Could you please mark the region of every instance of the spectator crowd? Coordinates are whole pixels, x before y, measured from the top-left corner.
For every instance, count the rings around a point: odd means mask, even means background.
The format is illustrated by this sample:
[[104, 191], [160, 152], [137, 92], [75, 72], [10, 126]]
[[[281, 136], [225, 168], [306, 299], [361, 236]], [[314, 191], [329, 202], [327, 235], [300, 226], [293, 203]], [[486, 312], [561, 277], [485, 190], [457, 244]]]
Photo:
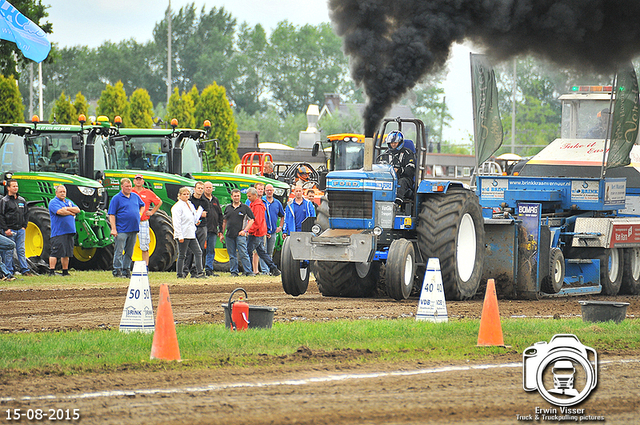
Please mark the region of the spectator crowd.
[[[277, 234], [281, 232], [285, 238], [293, 231], [300, 231], [302, 223], [309, 216], [315, 217], [315, 207], [312, 201], [303, 197], [302, 185], [298, 184], [294, 189], [294, 197], [286, 206], [274, 197], [274, 185], [258, 183], [247, 190], [247, 202], [242, 204], [240, 189], [231, 190], [231, 203], [222, 210], [219, 200], [213, 193], [213, 183], [197, 181], [193, 188], [183, 187], [179, 190], [177, 201], [171, 209], [171, 217], [178, 249], [176, 272], [178, 278], [205, 278], [216, 275], [214, 266], [215, 248], [218, 239], [226, 244], [231, 276], [255, 276], [259, 274], [277, 276], [281, 273], [273, 259], [274, 250]], [[114, 243], [112, 271], [114, 277], [131, 278], [133, 252], [137, 244], [147, 265], [149, 264], [150, 233], [150, 219], [161, 207], [162, 201], [150, 187], [145, 187], [143, 174], [137, 174], [132, 181], [128, 178], [121, 178], [120, 190], [109, 202], [108, 216]], [[26, 257], [25, 239], [29, 210], [28, 204], [20, 194], [18, 181], [10, 179], [6, 181], [6, 195], [0, 198], [0, 279], [15, 280], [16, 268], [23, 277], [35, 275]], [[55, 196], [48, 204], [51, 226], [48, 276], [69, 276], [69, 263], [73, 254], [76, 231], [75, 217], [82, 211], [74, 202], [66, 197], [66, 186], [60, 185], [55, 188]], [[59, 262], [62, 272], [55, 272]]]

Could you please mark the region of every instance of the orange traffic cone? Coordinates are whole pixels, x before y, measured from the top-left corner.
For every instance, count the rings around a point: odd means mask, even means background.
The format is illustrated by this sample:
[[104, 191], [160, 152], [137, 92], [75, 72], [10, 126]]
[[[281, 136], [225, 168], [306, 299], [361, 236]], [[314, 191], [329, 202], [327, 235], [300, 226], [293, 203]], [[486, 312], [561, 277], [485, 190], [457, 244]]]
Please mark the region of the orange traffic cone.
[[503, 336], [501, 326], [494, 279], [489, 279], [487, 284], [483, 306], [477, 345], [480, 346], [504, 346]]
[[172, 360], [181, 360], [173, 316], [167, 283], [160, 286], [160, 295], [157, 313], [157, 318], [155, 326], [155, 330], [151, 352], [151, 359]]

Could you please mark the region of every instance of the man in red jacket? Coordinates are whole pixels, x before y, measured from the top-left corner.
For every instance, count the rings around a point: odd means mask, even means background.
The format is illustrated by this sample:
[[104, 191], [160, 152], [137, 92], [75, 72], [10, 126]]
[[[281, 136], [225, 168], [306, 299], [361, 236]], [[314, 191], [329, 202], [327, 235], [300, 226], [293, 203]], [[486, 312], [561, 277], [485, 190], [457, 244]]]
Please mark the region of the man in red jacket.
[[272, 276], [276, 276], [280, 275], [280, 271], [264, 248], [264, 237], [267, 232], [267, 226], [265, 216], [266, 208], [255, 188], [249, 188], [247, 192], [247, 197], [250, 202], [250, 207], [254, 215], [255, 219], [248, 232], [249, 236], [247, 246], [247, 251], [251, 252], [255, 249], [259, 257], [266, 263], [270, 270]]

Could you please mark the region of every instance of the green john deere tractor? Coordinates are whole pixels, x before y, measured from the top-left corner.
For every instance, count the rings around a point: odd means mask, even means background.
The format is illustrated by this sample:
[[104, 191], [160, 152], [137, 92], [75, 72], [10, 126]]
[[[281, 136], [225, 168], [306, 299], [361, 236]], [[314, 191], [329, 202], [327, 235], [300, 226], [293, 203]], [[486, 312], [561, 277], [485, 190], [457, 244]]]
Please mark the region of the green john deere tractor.
[[26, 232], [26, 255], [35, 263], [43, 267], [47, 267], [50, 248], [50, 221], [47, 203], [55, 196], [55, 187], [62, 184], [67, 188], [67, 197], [79, 206], [81, 213], [76, 216], [76, 232], [74, 255], [71, 259], [71, 267], [78, 269], [104, 268], [110, 265], [113, 249], [106, 209], [106, 194], [101, 184], [95, 180], [78, 175], [81, 168], [87, 165], [73, 152], [82, 131], [80, 126], [41, 124], [36, 123], [0, 125], [0, 166], [5, 180], [10, 178], [17, 179], [19, 186], [19, 194], [25, 198], [29, 205], [29, 220]]

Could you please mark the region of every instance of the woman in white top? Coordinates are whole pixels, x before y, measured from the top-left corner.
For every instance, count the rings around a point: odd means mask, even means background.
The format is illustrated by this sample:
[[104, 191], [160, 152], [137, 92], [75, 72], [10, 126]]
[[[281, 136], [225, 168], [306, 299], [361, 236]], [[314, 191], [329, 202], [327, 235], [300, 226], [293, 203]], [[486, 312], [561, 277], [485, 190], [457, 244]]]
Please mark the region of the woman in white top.
[[178, 244], [179, 252], [176, 267], [178, 279], [187, 277], [183, 272], [184, 263], [188, 248], [194, 253], [196, 265], [196, 274], [191, 273], [191, 278], [207, 278], [203, 272], [202, 259], [202, 252], [196, 238], [196, 224], [200, 217], [201, 211], [195, 209], [194, 205], [188, 200], [191, 193], [189, 187], [183, 187], [179, 190], [178, 201], [171, 209], [172, 219], [174, 230], [174, 238], [178, 240]]

